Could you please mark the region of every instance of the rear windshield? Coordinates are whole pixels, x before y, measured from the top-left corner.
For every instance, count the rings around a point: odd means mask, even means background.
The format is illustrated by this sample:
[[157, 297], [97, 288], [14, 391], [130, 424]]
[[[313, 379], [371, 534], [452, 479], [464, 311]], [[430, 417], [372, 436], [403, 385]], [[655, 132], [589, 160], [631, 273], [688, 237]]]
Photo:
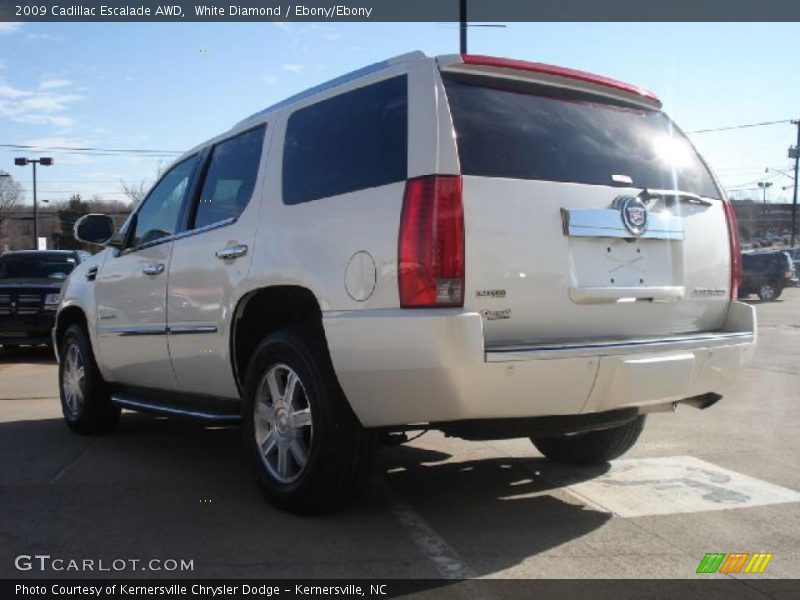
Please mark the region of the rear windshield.
[[588, 95], [505, 80], [446, 77], [444, 81], [456, 132], [462, 173], [468, 175], [609, 185], [631, 178], [633, 186], [642, 188], [680, 190], [718, 199], [720, 194], [708, 170], [686, 138], [662, 112], [602, 102]]
[[50, 256], [9, 256], [0, 258], [0, 279], [30, 278], [49, 279], [56, 281], [65, 279], [74, 268], [77, 260], [73, 257], [48, 255]]

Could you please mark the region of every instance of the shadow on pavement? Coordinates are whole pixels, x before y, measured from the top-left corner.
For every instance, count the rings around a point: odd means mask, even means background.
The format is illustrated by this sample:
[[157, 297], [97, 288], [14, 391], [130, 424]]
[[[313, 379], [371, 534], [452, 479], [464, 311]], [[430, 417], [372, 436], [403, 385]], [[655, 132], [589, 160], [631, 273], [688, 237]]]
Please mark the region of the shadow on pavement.
[[144, 576], [148, 577], [437, 578], [441, 576], [392, 511], [398, 497], [435, 529], [468, 563], [479, 577], [504, 569], [600, 528], [611, 516], [548, 494], [563, 484], [595, 476], [605, 469], [579, 471], [559, 468], [541, 459], [495, 459], [460, 461], [444, 453], [408, 446], [379, 449], [372, 476], [363, 499], [340, 514], [303, 519], [279, 512], [266, 503], [251, 479], [240, 448], [239, 428], [205, 428], [189, 423], [125, 413], [118, 433], [96, 438], [75, 436], [57, 418], [0, 423], [0, 452], [6, 459], [0, 469], [0, 511], [5, 515], [0, 530], [0, 577], [20, 576], [13, 568], [14, 555], [42, 553], [69, 558], [182, 558], [194, 560], [193, 572], [57, 573], [25, 573], [26, 577]]
[[0, 364], [55, 364], [56, 362], [53, 350], [47, 346], [33, 346], [11, 347], [0, 346]]

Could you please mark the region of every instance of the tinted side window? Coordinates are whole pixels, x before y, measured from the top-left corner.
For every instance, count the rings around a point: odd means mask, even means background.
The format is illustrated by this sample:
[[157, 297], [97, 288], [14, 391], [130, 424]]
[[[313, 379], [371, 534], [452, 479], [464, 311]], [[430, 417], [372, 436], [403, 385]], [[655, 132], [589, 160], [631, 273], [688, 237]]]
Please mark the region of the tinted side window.
[[198, 156], [196, 155], [185, 160], [174, 167], [166, 174], [152, 190], [136, 214], [136, 226], [131, 244], [134, 247], [149, 243], [176, 233], [182, 205], [197, 164]]
[[199, 199], [194, 220], [190, 227], [195, 228], [201, 227], [239, 216], [249, 202], [254, 190], [260, 162], [265, 131], [265, 127], [261, 126], [219, 143], [214, 147]]
[[294, 112], [289, 119], [286, 134], [283, 164], [283, 200], [285, 204], [295, 204], [404, 180], [407, 175], [407, 76], [403, 75], [330, 98]]
[[479, 81], [446, 77], [445, 85], [456, 132], [462, 173], [472, 175], [606, 185], [613, 185], [612, 175], [623, 175], [631, 178], [634, 186], [641, 188], [676, 189], [714, 198], [721, 197], [711, 175], [687, 139], [661, 111], [609, 104], [583, 94], [485, 78]]

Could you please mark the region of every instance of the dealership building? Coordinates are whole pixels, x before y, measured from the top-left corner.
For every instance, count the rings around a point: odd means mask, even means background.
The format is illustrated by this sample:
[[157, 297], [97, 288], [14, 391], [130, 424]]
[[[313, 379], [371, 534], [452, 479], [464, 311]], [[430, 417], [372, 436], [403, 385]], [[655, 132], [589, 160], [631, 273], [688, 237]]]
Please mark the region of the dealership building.
[[[778, 237], [789, 236], [791, 232], [792, 220], [792, 203], [769, 203], [765, 204], [752, 201], [733, 202], [738, 221], [740, 234], [743, 242], [748, 242], [752, 240], [763, 240]], [[800, 209], [798, 209], [798, 220], [800, 223]]]

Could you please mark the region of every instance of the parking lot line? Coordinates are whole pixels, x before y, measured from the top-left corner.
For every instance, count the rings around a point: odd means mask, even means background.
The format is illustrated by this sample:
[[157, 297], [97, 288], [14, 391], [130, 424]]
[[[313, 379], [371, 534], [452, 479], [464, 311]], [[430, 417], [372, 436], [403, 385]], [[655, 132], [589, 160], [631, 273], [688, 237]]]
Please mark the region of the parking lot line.
[[388, 482], [384, 482], [385, 490], [390, 509], [393, 515], [408, 533], [412, 540], [426, 558], [432, 562], [443, 578], [448, 579], [473, 579], [476, 575], [454, 548], [448, 544], [446, 540], [406, 501], [390, 488]]

